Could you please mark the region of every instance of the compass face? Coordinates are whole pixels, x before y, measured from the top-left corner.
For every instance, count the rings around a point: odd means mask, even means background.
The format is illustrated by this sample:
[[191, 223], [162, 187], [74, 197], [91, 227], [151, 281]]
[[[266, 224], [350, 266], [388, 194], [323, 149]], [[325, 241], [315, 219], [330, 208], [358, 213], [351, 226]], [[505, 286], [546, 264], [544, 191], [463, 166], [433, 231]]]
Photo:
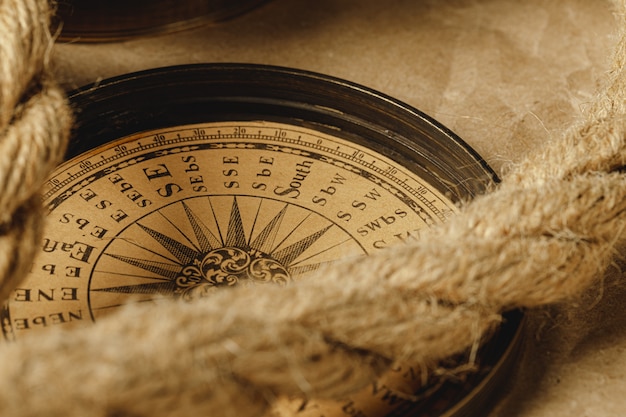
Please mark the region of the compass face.
[[75, 158], [60, 166], [49, 179], [44, 195], [49, 214], [41, 251], [26, 282], [15, 291], [10, 304], [11, 332], [14, 338], [34, 328], [96, 319], [127, 302], [151, 302], [163, 297], [177, 297], [189, 301], [225, 287], [243, 285], [288, 284], [326, 264], [354, 256], [361, 256], [418, 238], [424, 229], [444, 221], [456, 208], [452, 202], [415, 175], [384, 156], [356, 144], [306, 128], [271, 122], [241, 122], [192, 125], [152, 131], [121, 139]]

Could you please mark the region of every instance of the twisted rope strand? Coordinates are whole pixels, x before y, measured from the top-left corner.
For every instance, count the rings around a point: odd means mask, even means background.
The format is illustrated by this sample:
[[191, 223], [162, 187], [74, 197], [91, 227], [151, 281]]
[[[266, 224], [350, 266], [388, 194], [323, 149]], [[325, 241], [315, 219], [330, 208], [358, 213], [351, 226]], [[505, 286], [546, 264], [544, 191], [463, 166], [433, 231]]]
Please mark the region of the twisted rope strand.
[[2, 42], [0, 42], [0, 74], [0, 124], [2, 132], [11, 120], [16, 108], [31, 85], [38, 80], [44, 68], [44, 64], [51, 42], [48, 27], [49, 14], [47, 2], [43, 1], [29, 0], [25, 1], [0, 1], [0, 32], [2, 36]]
[[499, 189], [470, 203], [462, 214], [413, 245], [394, 248], [382, 254], [334, 266], [297, 285], [253, 291], [243, 288], [220, 292], [204, 302], [189, 304], [165, 301], [154, 307], [132, 305], [93, 326], [72, 331], [58, 329], [29, 336], [14, 344], [0, 347], [0, 415], [23, 416], [107, 416], [132, 415], [168, 416], [197, 415], [243, 416], [261, 414], [275, 395], [340, 396], [364, 386], [396, 360], [428, 365], [467, 348], [501, 320], [502, 311], [521, 306], [532, 307], [563, 300], [585, 289], [609, 263], [626, 226], [626, 178], [615, 170], [625, 162], [626, 48], [626, 1], [615, 3], [620, 7], [622, 32], [608, 86], [592, 108], [586, 122], [568, 131], [563, 138], [524, 162], [505, 179]]
[[3, 38], [0, 47], [0, 297], [5, 300], [8, 294], [22, 278], [32, 259], [41, 239], [42, 212], [37, 194], [44, 179], [61, 160], [69, 133], [71, 118], [63, 91], [53, 82], [46, 69], [47, 56], [52, 42], [48, 27], [49, 13], [47, 0], [5, 0], [0, 3], [0, 32]]

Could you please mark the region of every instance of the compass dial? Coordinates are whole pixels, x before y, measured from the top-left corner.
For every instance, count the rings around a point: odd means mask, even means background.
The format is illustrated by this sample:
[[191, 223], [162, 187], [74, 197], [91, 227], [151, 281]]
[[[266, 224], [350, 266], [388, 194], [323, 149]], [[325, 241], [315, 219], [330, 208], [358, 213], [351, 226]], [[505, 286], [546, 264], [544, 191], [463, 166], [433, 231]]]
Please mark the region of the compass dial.
[[97, 318], [128, 301], [145, 302], [164, 297], [178, 297], [189, 300], [206, 295], [224, 286], [276, 283], [283, 285], [336, 260], [363, 255], [418, 238], [423, 229], [442, 222], [455, 211], [455, 205], [441, 193], [392, 160], [356, 144], [306, 128], [274, 122], [252, 121], [181, 126], [141, 133], [87, 152], [59, 167], [49, 179], [43, 193], [49, 214], [41, 252], [33, 265], [31, 276], [14, 294], [11, 304], [11, 328], [15, 337], [34, 328]]
[[[428, 229], [442, 223], [456, 212], [457, 204], [486, 189], [494, 176], [476, 154], [446, 129], [411, 108], [365, 88], [320, 75], [272, 67], [217, 65], [168, 68], [111, 80], [78, 91], [72, 98], [78, 113], [77, 128], [65, 162], [52, 173], [42, 191], [47, 214], [41, 249], [32, 263], [31, 271], [1, 311], [4, 339], [11, 342], [39, 329], [83, 325], [100, 320], [126, 303], [157, 303], [166, 297], [191, 302], [233, 286], [289, 285], [338, 260], [364, 256], [416, 240]], [[497, 372], [516, 345], [520, 317], [514, 313], [478, 354], [479, 369], [456, 381], [424, 380], [418, 368], [403, 363], [362, 393], [335, 403], [304, 403], [285, 400], [273, 411], [277, 416], [311, 417], [353, 415], [391, 416], [418, 415], [458, 415], [485, 403], [485, 395], [474, 395], [488, 386], [498, 386]]]

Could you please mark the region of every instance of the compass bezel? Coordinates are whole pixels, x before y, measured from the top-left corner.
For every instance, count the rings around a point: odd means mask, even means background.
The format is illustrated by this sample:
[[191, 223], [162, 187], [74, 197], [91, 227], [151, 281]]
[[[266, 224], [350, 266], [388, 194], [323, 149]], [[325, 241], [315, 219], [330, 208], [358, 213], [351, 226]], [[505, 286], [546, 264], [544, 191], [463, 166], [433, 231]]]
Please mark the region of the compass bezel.
[[175, 125], [228, 120], [265, 120], [282, 121], [341, 136], [371, 148], [411, 169], [456, 203], [467, 201], [493, 187], [498, 180], [496, 174], [474, 150], [450, 130], [422, 112], [388, 96], [363, 86], [336, 78], [311, 72], [281, 67], [247, 64], [195, 64], [153, 69], [113, 78], [76, 90], [69, 96], [78, 117], [72, 137], [79, 138], [89, 137], [89, 141], [72, 140], [65, 158], [70, 158], [111, 140], [134, 133]]

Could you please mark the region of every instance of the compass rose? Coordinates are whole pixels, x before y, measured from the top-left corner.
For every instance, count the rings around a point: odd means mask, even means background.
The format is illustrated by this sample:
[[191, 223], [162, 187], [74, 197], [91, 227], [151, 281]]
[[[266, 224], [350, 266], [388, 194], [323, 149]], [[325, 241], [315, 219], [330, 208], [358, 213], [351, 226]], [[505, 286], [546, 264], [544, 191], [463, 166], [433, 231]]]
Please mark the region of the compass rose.
[[258, 196], [204, 196], [181, 200], [159, 209], [139, 219], [119, 233], [107, 246], [97, 261], [92, 274], [89, 288], [90, 306], [94, 319], [102, 312], [119, 306], [131, 298], [140, 301], [151, 301], [163, 297], [178, 297], [188, 300], [206, 296], [216, 290], [237, 285], [262, 285], [268, 283], [284, 285], [330, 262], [353, 255], [362, 255], [366, 252], [353, 237], [338, 225], [317, 213], [300, 206]]

